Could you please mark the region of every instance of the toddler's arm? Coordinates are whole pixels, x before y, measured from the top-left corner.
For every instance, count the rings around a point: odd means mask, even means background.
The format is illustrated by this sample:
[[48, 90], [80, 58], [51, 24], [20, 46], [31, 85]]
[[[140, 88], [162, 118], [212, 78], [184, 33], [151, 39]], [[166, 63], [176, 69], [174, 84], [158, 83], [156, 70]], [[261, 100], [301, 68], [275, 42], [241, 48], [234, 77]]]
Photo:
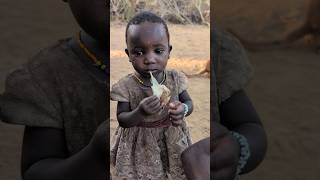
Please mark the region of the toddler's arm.
[[153, 95], [153, 96], [148, 97], [143, 99], [140, 103], [137, 108], [131, 111], [130, 108], [130, 104], [127, 102], [118, 102], [117, 109], [117, 118], [120, 126], [124, 128], [128, 128], [132, 127], [137, 126], [140, 122], [145, 116], [159, 112], [161, 109], [160, 99]]
[[[187, 91], [185, 90], [179, 94], [179, 101], [170, 102], [169, 105], [169, 112], [171, 121], [174, 126], [179, 126], [183, 121], [184, 117], [189, 115], [192, 113], [193, 109], [193, 104], [191, 99]], [[185, 109], [185, 106], [181, 103], [184, 103], [187, 107], [187, 109]], [[187, 110], [186, 115], [185, 114], [185, 110]]]
[[189, 116], [193, 111], [193, 103], [191, 98], [187, 91], [188, 90], [185, 90], [179, 94], [179, 98], [180, 102], [181, 102], [187, 105], [188, 107], [188, 111], [186, 115], [187, 116]]

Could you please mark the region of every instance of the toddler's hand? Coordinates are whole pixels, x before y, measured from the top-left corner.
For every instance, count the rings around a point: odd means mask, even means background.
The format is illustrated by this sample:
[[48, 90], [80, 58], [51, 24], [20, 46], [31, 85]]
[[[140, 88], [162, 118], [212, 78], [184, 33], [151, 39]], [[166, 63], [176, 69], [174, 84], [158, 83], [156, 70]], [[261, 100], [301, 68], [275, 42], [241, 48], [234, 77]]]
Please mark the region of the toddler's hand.
[[162, 109], [162, 105], [160, 103], [160, 99], [154, 95], [153, 96], [147, 97], [142, 100], [139, 105], [139, 109], [144, 113], [148, 115], [154, 114], [158, 112]]
[[183, 104], [179, 101], [173, 101], [175, 102], [170, 102], [169, 105], [169, 115], [172, 122], [173, 127], [174, 126], [178, 126], [182, 124], [184, 116], [184, 108]]

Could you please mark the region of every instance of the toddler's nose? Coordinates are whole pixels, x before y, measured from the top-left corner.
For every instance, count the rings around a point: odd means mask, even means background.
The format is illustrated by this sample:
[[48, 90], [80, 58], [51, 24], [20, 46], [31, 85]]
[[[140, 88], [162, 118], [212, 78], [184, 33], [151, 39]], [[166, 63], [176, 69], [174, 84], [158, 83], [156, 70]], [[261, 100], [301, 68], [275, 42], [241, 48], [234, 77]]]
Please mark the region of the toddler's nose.
[[152, 64], [156, 62], [155, 56], [154, 56], [150, 53], [146, 55], [145, 58], [144, 63], [147, 64]]

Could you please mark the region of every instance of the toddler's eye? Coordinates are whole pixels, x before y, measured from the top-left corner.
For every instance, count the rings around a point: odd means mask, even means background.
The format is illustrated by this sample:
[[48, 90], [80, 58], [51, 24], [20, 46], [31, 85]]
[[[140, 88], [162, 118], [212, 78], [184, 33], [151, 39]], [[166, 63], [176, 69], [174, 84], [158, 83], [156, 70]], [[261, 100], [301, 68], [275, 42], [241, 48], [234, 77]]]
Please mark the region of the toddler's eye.
[[142, 56], [143, 54], [143, 52], [141, 51], [134, 51], [134, 55], [137, 56]]
[[155, 52], [157, 54], [162, 54], [164, 51], [164, 49], [156, 49]]

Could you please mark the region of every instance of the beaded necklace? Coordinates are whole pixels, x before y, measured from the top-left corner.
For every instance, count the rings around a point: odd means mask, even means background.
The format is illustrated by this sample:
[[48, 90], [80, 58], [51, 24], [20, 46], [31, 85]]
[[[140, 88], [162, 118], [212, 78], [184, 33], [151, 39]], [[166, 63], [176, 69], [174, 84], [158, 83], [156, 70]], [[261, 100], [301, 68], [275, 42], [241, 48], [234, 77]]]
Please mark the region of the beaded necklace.
[[98, 68], [103, 71], [106, 71], [106, 64], [103, 63], [103, 61], [98, 59], [84, 44], [81, 39], [81, 32], [79, 32], [78, 37], [78, 41], [81, 48], [94, 63], [94, 67], [95, 66]]
[[[134, 72], [133, 75], [140, 84], [147, 87], [152, 87], [150, 85], [146, 85], [143, 81], [144, 80], [141, 80]], [[163, 84], [165, 82], [166, 78], [166, 73], [164, 72], [163, 78], [159, 84]]]

